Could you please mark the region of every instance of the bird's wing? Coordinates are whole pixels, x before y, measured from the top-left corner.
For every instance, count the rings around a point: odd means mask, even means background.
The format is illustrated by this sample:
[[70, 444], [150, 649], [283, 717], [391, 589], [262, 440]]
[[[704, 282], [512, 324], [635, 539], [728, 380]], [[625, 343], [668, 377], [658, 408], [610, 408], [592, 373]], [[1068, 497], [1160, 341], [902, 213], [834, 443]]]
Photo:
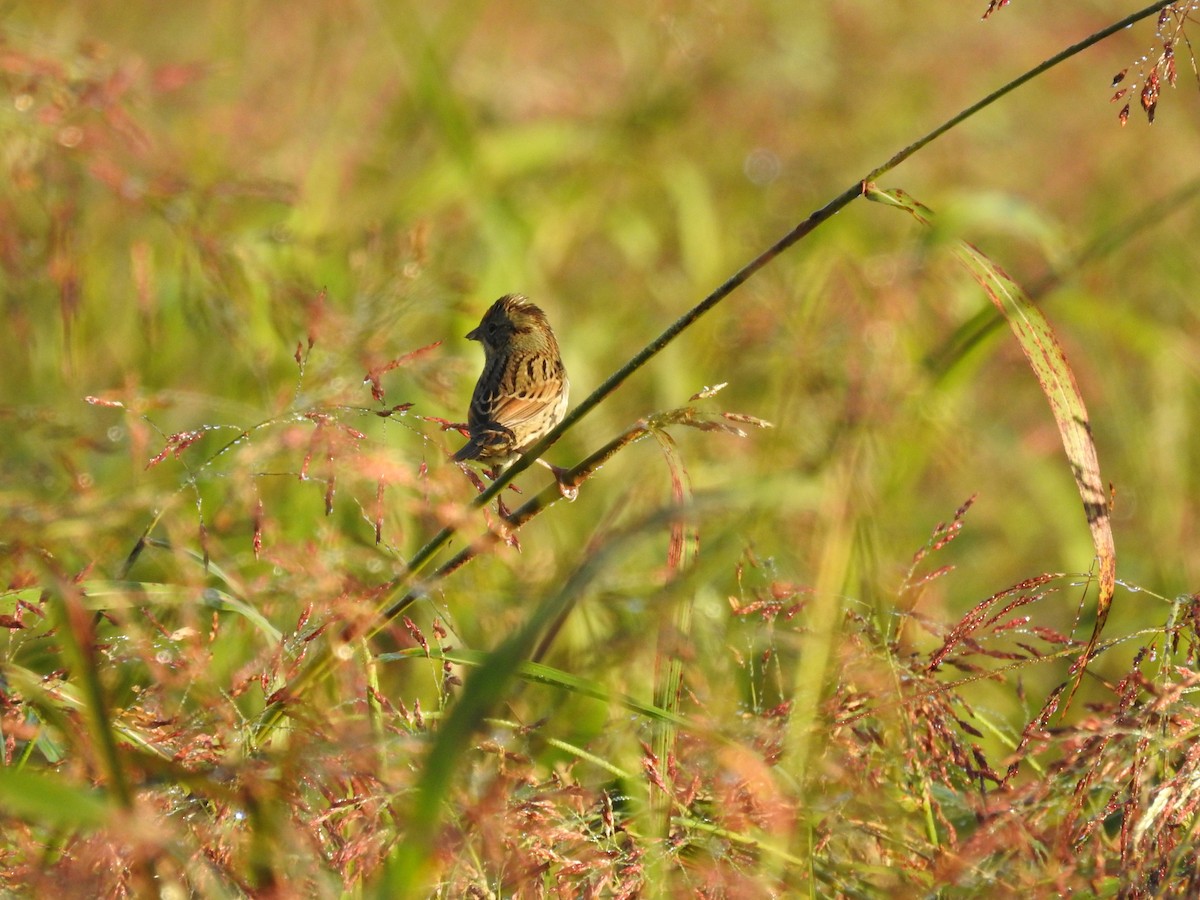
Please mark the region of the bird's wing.
[[544, 415], [561, 401], [563, 393], [564, 379], [553, 377], [531, 385], [519, 391], [506, 394], [495, 399], [491, 409], [491, 417], [494, 422], [509, 429], [516, 430], [529, 421]]

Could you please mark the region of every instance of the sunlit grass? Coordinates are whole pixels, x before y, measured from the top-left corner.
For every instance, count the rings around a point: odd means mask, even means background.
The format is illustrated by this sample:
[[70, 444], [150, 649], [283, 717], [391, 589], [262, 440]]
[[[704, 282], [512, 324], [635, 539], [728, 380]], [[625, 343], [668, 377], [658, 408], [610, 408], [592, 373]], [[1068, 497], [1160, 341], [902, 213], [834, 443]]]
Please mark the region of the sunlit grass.
[[[431, 7], [314, 5], [288, 18], [272, 7], [16, 7], [1, 20], [0, 272], [8, 324], [1, 333], [0, 730], [1, 884], [15, 893], [528, 896], [879, 894], [956, 888], [967, 894], [1190, 890], [1193, 876], [1197, 405], [1193, 89], [1163, 92], [1153, 131], [1106, 106], [1109, 75], [1145, 52], [1150, 26], [1099, 46], [925, 149], [884, 181], [940, 211], [932, 230], [874, 204], [854, 203], [709, 312], [548, 449], [556, 465], [574, 466], [620, 435], [639, 436], [592, 472], [571, 504], [534, 468], [518, 475], [519, 540], [449, 457], [480, 360], [462, 336], [498, 294], [529, 292], [557, 323], [576, 404], [687, 309], [872, 165], [1042, 58], [1126, 14], [1008, 9], [980, 27], [977, 8], [817, 6], [529, 9], [518, 23], [484, 3]], [[993, 290], [1011, 280], [1043, 308], [1085, 401], [1115, 535], [1118, 586], [1096, 655], [1068, 707], [1072, 668], [1095, 625], [1096, 552], [1054, 416], [1021, 349], [952, 248], [977, 246]]]

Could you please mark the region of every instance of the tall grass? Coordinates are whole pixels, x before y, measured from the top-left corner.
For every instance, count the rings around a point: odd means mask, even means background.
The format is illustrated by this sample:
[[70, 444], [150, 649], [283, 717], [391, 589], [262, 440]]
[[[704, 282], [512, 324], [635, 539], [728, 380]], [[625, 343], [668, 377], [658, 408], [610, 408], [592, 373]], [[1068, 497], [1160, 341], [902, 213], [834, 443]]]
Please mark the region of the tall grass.
[[[1182, 62], [1190, 4], [1122, 30], [1127, 10], [994, 10], [986, 28], [941, 5], [720, 8], [531, 7], [519, 23], [486, 4], [348, 6], [316, 3], [287, 18], [274, 8], [14, 7], [0, 21], [0, 73], [6, 86], [0, 256], [6, 311], [0, 540], [2, 885], [30, 894], [585, 896], [1068, 892], [1141, 895], [1194, 893], [1195, 478], [1194, 156]], [[480, 358], [461, 336], [497, 294], [522, 289], [552, 313], [576, 394], [576, 411], [538, 451], [575, 472], [574, 503], [523, 461], [490, 486], [448, 461]], [[1034, 67], [1089, 34], [1097, 47], [1056, 67]], [[1119, 103], [1105, 107], [1109, 75], [1124, 68]], [[865, 192], [917, 217], [854, 201]]]

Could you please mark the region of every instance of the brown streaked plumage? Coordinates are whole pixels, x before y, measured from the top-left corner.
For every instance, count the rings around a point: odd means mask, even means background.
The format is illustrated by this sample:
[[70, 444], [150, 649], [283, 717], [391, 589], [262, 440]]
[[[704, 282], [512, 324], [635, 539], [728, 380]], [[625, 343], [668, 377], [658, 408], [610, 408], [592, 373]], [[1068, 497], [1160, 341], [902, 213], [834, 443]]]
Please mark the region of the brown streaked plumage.
[[468, 412], [469, 441], [453, 456], [456, 461], [477, 460], [499, 467], [506, 465], [539, 440], [561, 421], [567, 409], [569, 384], [554, 334], [542, 310], [521, 294], [509, 294], [497, 300], [482, 318], [479, 326], [466, 335], [468, 339], [480, 341], [485, 351], [484, 368], [475, 387]]

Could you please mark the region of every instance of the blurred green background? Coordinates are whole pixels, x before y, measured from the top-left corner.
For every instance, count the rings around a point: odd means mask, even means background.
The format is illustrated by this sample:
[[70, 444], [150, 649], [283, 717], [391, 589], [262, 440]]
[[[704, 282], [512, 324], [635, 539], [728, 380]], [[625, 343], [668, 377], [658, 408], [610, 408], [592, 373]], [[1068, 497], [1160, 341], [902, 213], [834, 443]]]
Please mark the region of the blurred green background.
[[[303, 610], [347, 612], [348, 596], [386, 579], [475, 493], [447, 456], [462, 440], [419, 415], [461, 422], [482, 354], [462, 337], [497, 295], [521, 290], [545, 308], [559, 335], [576, 402], [668, 324], [793, 225], [927, 130], [1042, 59], [1130, 11], [1121, 3], [1017, 4], [981, 24], [984, 3], [780, 3], [312, 3], [10, 3], [0, 13], [0, 279], [6, 320], [0, 332], [0, 534], [9, 584], [26, 584], [44, 552], [65, 572], [113, 579], [148, 526], [179, 552], [147, 552], [129, 573], [137, 580], [208, 583], [186, 552], [204, 553], [277, 628], [293, 628]], [[854, 203], [702, 319], [547, 454], [566, 466], [648, 413], [681, 406], [706, 385], [729, 383], [705, 408], [750, 413], [775, 425], [742, 438], [683, 429], [674, 434], [695, 492], [715, 496], [701, 516], [694, 644], [718, 653], [732, 640], [728, 596], [747, 599], [736, 568], [753, 554], [766, 578], [812, 585], [831, 529], [845, 518], [854, 540], [845, 605], [888, 620], [914, 552], [974, 494], [963, 534], [935, 558], [957, 570], [903, 601], [949, 623], [984, 598], [1038, 572], [1087, 573], [1094, 551], [1048, 405], [1013, 339], [1002, 327], [966, 354], [943, 356], [958, 330], [990, 302], [948, 250], [951, 239], [970, 240], [1027, 287], [1060, 275], [1043, 299], [1089, 407], [1104, 478], [1114, 486], [1119, 578], [1145, 591], [1118, 590], [1108, 635], [1163, 622], [1167, 598], [1196, 590], [1200, 219], [1195, 202], [1198, 105], [1191, 69], [1164, 95], [1153, 127], [1137, 114], [1120, 127], [1111, 76], [1156, 50], [1152, 22], [1137, 26], [1040, 78], [945, 136], [882, 180], [940, 212], [936, 232], [876, 204]], [[641, 441], [522, 533], [523, 550], [476, 561], [412, 611], [420, 623], [444, 613], [461, 644], [487, 649], [520, 623], [525, 600], [551, 590], [621, 526], [671, 502], [670, 473], [653, 441]], [[656, 533], [622, 551], [570, 622], [558, 651], [615, 689], [645, 694], [655, 653], [642, 631], [664, 576], [667, 536]], [[1080, 612], [1081, 591], [1064, 590], [1035, 607], [1037, 623], [1070, 632]], [[380, 419], [363, 376], [394, 358], [441, 343], [382, 377], [386, 406], [411, 402], [409, 413]], [[177, 456], [148, 467], [173, 433], [203, 432]], [[849, 514], [830, 511], [831, 485], [848, 485]], [[1076, 254], [1108, 236], [1102, 252], [1075, 268]], [[545, 481], [534, 469], [520, 479], [529, 491]], [[265, 422], [217, 458], [219, 447]]]

